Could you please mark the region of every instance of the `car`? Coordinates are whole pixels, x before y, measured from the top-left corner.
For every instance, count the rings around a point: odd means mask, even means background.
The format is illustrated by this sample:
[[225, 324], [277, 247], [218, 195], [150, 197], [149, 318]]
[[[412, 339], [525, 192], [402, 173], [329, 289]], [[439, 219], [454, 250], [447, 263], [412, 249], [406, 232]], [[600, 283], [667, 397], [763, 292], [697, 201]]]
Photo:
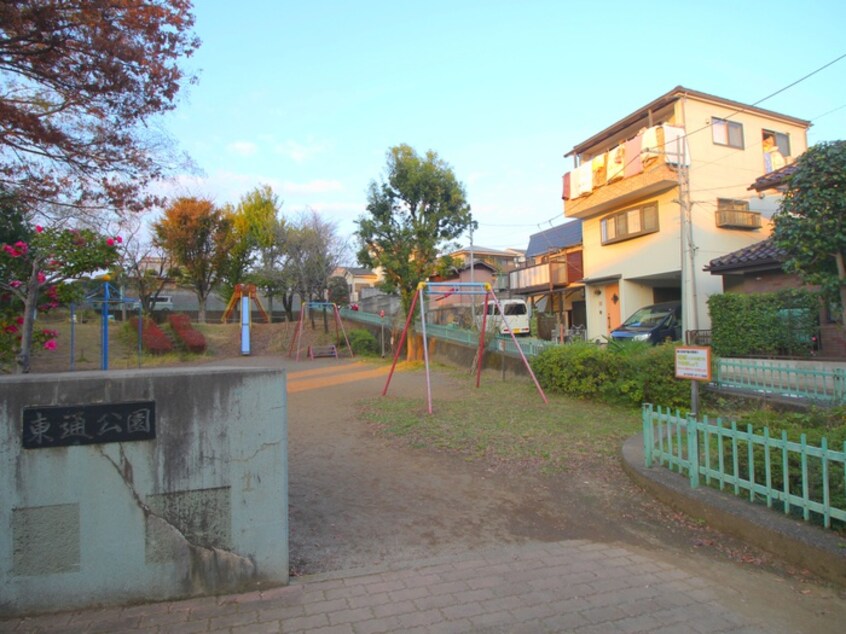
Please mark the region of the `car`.
[[674, 301], [650, 305], [639, 309], [610, 333], [613, 341], [637, 341], [658, 344], [669, 340], [673, 341], [680, 340], [682, 327], [681, 316], [681, 302]]
[[159, 295], [154, 301], [152, 307], [152, 312], [172, 312], [174, 307], [171, 296]]

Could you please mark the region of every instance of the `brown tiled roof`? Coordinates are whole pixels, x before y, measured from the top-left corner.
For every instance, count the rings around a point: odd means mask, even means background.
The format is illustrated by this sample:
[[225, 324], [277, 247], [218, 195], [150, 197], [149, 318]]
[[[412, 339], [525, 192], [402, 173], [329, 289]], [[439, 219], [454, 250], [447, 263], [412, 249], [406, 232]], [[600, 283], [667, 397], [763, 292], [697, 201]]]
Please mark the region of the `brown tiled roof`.
[[792, 176], [796, 169], [796, 163], [792, 163], [783, 167], [768, 173], [756, 179], [753, 184], [746, 189], [760, 192], [768, 189], [772, 189], [786, 184], [787, 180]]
[[777, 247], [771, 237], [744, 248], [711, 260], [703, 269], [714, 274], [739, 274], [759, 271], [781, 269], [781, 265], [785, 258], [785, 252]]

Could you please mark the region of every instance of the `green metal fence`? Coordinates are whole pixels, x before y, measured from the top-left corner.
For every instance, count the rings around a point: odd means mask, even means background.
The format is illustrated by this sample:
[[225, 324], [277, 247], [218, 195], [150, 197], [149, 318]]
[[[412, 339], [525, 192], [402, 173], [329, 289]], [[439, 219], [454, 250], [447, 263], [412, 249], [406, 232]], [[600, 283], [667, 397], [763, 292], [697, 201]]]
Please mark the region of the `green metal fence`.
[[[427, 323], [426, 327], [427, 335], [431, 337], [473, 347], [478, 346], [479, 333], [474, 330], [466, 329], [453, 325], [443, 325]], [[486, 351], [498, 351], [510, 356], [519, 357], [519, 352], [510, 336], [492, 335], [486, 337]], [[528, 339], [518, 338], [518, 344], [526, 357], [534, 357], [547, 347], [558, 345], [550, 342], [534, 339]], [[384, 322], [379, 316], [369, 313], [347, 309], [340, 309], [340, 315], [345, 319], [376, 325], [380, 325]], [[390, 327], [391, 321], [385, 317], [385, 325]]]
[[809, 445], [804, 433], [798, 442], [788, 440], [787, 432], [772, 438], [768, 428], [757, 434], [749, 424], [744, 431], [733, 422], [727, 425], [720, 420], [711, 423], [706, 417], [701, 422], [691, 416], [683, 417], [679, 412], [643, 404], [643, 430], [645, 461], [647, 468], [656, 463], [688, 476], [692, 488], [698, 488], [704, 478], [705, 484], [746, 496], [752, 502], [765, 502], [768, 507], [781, 506], [785, 514], [797, 511], [809, 522], [812, 514], [821, 519], [824, 526], [830, 529], [832, 520], [846, 522], [846, 442], [839, 448], [829, 448], [826, 439], [822, 439], [819, 446]]
[[841, 368], [825, 369], [801, 368], [779, 363], [756, 360], [720, 358], [716, 362], [716, 382], [717, 387], [748, 391], [771, 395], [836, 404], [846, 403], [846, 372]]

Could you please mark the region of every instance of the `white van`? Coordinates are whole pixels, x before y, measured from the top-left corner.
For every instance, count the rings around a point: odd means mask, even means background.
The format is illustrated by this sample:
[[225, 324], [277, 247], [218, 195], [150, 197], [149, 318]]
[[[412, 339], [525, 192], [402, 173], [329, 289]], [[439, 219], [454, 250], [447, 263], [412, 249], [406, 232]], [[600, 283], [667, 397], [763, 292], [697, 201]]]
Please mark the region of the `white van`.
[[[493, 300], [488, 301], [486, 326], [488, 331], [495, 331], [499, 334], [507, 335], [510, 328], [516, 336], [530, 336], [530, 323], [531, 313], [529, 307], [523, 299], [507, 299], [499, 301], [505, 316], [504, 321], [500, 314], [499, 309]], [[480, 306], [476, 317], [477, 327], [482, 328], [482, 314], [484, 307]]]

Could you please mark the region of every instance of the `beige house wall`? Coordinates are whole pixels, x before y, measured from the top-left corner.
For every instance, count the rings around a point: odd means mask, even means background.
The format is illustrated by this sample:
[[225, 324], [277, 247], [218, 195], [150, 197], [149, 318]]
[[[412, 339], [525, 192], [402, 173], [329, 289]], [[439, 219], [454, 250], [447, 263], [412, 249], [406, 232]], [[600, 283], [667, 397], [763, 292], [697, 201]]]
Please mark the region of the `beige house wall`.
[[[685, 298], [685, 329], [710, 329], [706, 298], [722, 291], [720, 280], [701, 270], [710, 260], [766, 238], [771, 232], [770, 218], [778, 207], [778, 197], [757, 195], [746, 188], [764, 172], [763, 130], [788, 134], [790, 141], [790, 155], [785, 159], [790, 163], [807, 149], [806, 127], [798, 121], [761, 112], [739, 111], [737, 105], [689, 96], [678, 99], [670, 109], [661, 110], [654, 122], [686, 127], [690, 163], [688, 170], [694, 253], [692, 266], [688, 255], [682, 267], [679, 191], [664, 175], [664, 191], [636, 197], [630, 195], [638, 185], [635, 177], [600, 187], [587, 197], [565, 201], [565, 217], [583, 218], [584, 272], [589, 284], [586, 290], [588, 337], [594, 340], [609, 335], [609, 310], [607, 289], [619, 285], [619, 312], [621, 321], [639, 308], [656, 301], [654, 287], [665, 287], [664, 295], [681, 289], [681, 271], [685, 267], [688, 277], [687, 288], [692, 290]], [[659, 232], [603, 246], [601, 242], [601, 220], [609, 215], [650, 202], [658, 202]], [[762, 212], [762, 228], [750, 230], [716, 227], [717, 198], [748, 200], [750, 211]], [[712, 116], [743, 125], [743, 149], [713, 143]], [[600, 142], [583, 157], [615, 146], [622, 138], [608, 138], [608, 148]], [[625, 136], [630, 139], [638, 130], [626, 130]], [[613, 199], [625, 197], [625, 203], [616, 203]], [[593, 205], [602, 211], [589, 212]], [[675, 166], [669, 171], [677, 178]]]

